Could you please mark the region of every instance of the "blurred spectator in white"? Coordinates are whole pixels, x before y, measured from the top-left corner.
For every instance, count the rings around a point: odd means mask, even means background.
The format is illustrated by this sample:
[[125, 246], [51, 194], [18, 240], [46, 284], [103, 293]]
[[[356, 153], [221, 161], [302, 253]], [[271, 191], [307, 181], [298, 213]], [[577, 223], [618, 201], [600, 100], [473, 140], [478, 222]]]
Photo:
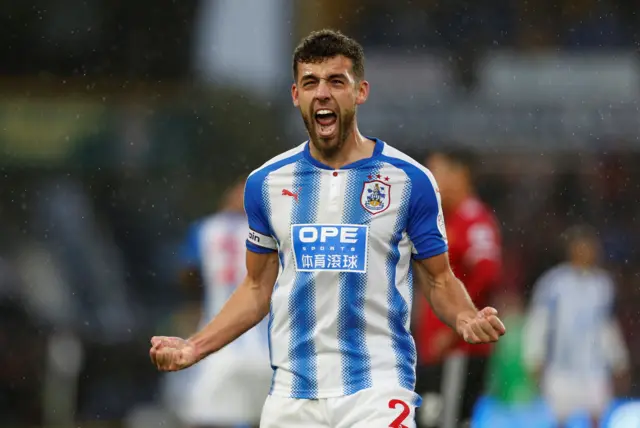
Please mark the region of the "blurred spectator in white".
[[526, 364], [540, 383], [542, 393], [561, 425], [578, 412], [585, 412], [589, 414], [594, 428], [599, 427], [599, 421], [615, 394], [626, 387], [622, 381], [628, 378], [628, 361], [627, 350], [614, 313], [616, 291], [612, 278], [598, 263], [600, 244], [597, 231], [586, 224], [570, 227], [563, 235], [566, 245], [566, 261], [554, 267], [542, 275], [535, 285], [532, 303], [525, 329], [524, 352]]
[[[263, 404], [269, 391], [272, 373], [269, 363], [268, 338], [268, 324], [266, 319], [234, 342], [197, 365], [184, 371], [167, 374], [167, 398], [173, 411], [186, 426], [201, 428], [251, 426], [258, 425]], [[202, 287], [203, 295], [200, 328], [207, 324], [218, 313], [245, 276], [245, 242], [249, 233], [248, 225], [243, 206], [244, 176], [229, 188], [222, 198], [222, 208], [218, 213], [198, 221], [192, 226], [183, 249], [183, 268], [180, 280], [186, 288], [192, 290]]]

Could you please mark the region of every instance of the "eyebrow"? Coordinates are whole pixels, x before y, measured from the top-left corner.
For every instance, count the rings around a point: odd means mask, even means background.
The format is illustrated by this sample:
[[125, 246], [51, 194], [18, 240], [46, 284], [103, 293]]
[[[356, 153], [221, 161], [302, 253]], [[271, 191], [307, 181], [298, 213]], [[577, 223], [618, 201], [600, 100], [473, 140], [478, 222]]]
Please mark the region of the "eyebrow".
[[348, 78], [346, 74], [342, 73], [335, 73], [330, 75], [326, 78], [329, 80], [337, 78], [341, 78], [347, 80], [348, 80]]
[[[330, 79], [340, 78], [346, 80], [348, 80], [348, 76], [346, 74], [342, 73], [333, 73], [326, 77], [326, 80], [332, 80]], [[301, 79], [301, 81], [316, 80], [316, 81], [321, 79], [317, 76], [313, 74], [306, 74], [308, 75], [304, 75]]]

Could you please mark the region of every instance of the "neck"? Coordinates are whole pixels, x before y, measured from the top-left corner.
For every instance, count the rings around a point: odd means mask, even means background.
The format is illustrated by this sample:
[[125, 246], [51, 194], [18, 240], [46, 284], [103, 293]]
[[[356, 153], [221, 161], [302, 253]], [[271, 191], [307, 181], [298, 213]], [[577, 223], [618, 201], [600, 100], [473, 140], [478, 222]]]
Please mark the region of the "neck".
[[593, 264], [589, 262], [580, 260], [573, 260], [572, 262], [571, 260], [571, 265], [575, 268], [582, 270], [587, 270], [593, 267]]
[[223, 204], [219, 211], [221, 212], [233, 214], [237, 214], [244, 213], [244, 205], [240, 204], [235, 201], [230, 201]]
[[473, 196], [473, 193], [465, 189], [458, 192], [454, 192], [453, 194], [448, 195], [447, 200], [448, 200], [447, 207], [447, 211], [454, 211], [458, 209], [462, 203], [463, 203], [469, 198]]
[[339, 169], [344, 166], [365, 158], [372, 156], [374, 148], [373, 142], [362, 135], [358, 129], [356, 124], [354, 123], [353, 129], [348, 135], [341, 148], [330, 156], [327, 156], [317, 149], [314, 144], [309, 144], [310, 153], [313, 158], [335, 169]]

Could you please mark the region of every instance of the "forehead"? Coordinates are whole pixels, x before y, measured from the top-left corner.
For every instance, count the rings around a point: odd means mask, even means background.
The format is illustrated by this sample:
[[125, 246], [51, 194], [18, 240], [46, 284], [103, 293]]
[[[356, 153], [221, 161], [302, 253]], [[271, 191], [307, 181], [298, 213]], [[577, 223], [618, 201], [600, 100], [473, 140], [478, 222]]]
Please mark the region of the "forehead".
[[450, 163], [448, 159], [443, 155], [439, 153], [435, 153], [437, 154], [433, 154], [428, 157], [427, 162], [432, 168], [441, 168], [446, 166], [450, 166]]
[[340, 55], [328, 58], [327, 58], [319, 62], [315, 62], [305, 63], [301, 62], [297, 64], [298, 76], [300, 78], [309, 75], [313, 75], [319, 77], [324, 77], [336, 74], [344, 74], [353, 78], [353, 64], [350, 58]]
[[572, 245], [584, 247], [585, 246], [592, 247], [597, 245], [597, 241], [594, 238], [586, 236], [582, 236], [580, 237], [576, 237], [571, 243]]

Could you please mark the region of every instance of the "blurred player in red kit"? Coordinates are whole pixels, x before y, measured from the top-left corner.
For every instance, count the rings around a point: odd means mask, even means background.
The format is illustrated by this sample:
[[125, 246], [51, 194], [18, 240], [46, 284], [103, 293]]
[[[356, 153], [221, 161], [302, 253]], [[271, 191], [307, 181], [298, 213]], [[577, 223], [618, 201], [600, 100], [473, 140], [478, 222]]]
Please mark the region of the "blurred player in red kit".
[[[491, 209], [478, 198], [475, 192], [473, 181], [474, 158], [472, 154], [464, 151], [440, 151], [427, 156], [426, 165], [433, 173], [440, 186], [449, 250], [450, 263], [455, 274], [463, 281], [473, 301], [481, 307], [489, 305], [492, 294], [501, 279], [501, 239], [498, 226]], [[471, 345], [460, 339], [436, 317], [423, 296], [417, 296], [414, 331], [418, 352], [418, 366], [416, 392], [423, 396], [423, 404], [418, 413], [418, 426], [422, 428], [440, 427], [445, 428], [468, 427], [474, 404], [483, 391], [487, 361], [492, 349], [492, 344]]]

